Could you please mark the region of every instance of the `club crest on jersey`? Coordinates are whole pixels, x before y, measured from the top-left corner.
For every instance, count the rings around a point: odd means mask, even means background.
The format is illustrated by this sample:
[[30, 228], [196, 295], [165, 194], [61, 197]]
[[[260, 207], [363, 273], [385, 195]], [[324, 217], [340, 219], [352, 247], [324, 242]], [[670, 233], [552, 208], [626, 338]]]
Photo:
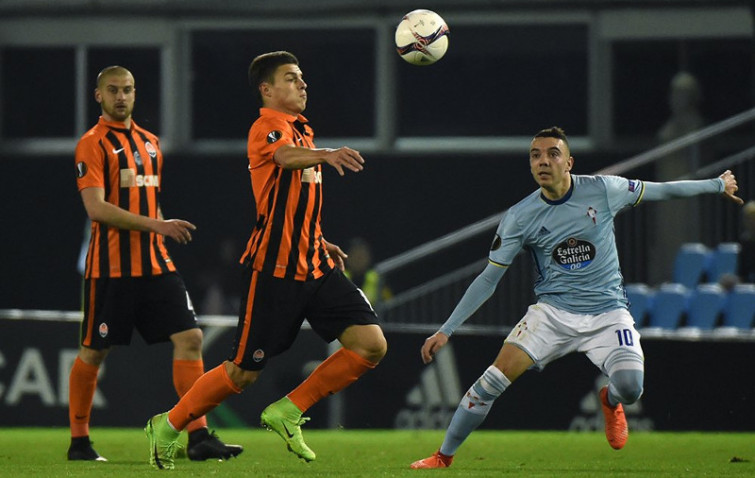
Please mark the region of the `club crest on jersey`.
[[155, 158], [157, 154], [157, 150], [155, 148], [151, 143], [152, 142], [147, 141], [145, 144], [145, 148], [150, 157], [154, 159]]
[[282, 132], [277, 130], [274, 130], [267, 134], [267, 142], [268, 144], [272, 144], [276, 142], [282, 138]]
[[631, 192], [635, 192], [635, 191], [638, 186], [638, 181], [632, 180], [628, 180], [628, 190]]
[[591, 219], [594, 224], [597, 224], [596, 219], [597, 215], [597, 211], [593, 208], [592, 207], [588, 207], [587, 212], [587, 216]]
[[76, 165], [77, 178], [82, 178], [86, 175], [87, 171], [87, 167], [85, 163], [83, 162], [78, 162]]
[[555, 247], [552, 253], [552, 260], [562, 268], [566, 270], [577, 270], [586, 267], [595, 259], [596, 253], [596, 249], [594, 245], [586, 241], [573, 238], [569, 238]]

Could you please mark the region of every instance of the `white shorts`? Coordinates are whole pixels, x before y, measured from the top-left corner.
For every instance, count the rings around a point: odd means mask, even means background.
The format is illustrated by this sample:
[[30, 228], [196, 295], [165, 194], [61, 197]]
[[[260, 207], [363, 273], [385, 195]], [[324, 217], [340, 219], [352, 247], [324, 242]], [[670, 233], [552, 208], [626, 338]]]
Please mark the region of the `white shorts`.
[[505, 342], [517, 346], [529, 355], [539, 369], [543, 369], [547, 364], [571, 352], [582, 352], [605, 374], [621, 369], [643, 370], [643, 353], [640, 343], [640, 335], [634, 326], [634, 321], [628, 310], [621, 308], [595, 315], [571, 313], [541, 302], [529, 307], [525, 315], [506, 338]]

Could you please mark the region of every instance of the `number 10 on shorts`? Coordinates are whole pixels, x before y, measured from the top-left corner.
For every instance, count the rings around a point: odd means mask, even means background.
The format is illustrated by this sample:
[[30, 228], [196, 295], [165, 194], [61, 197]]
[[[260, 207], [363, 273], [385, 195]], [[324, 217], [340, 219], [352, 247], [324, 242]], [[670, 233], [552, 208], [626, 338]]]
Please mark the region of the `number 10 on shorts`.
[[634, 345], [632, 331], [631, 329], [622, 329], [615, 331], [617, 335], [618, 339], [619, 346], [630, 346], [630, 347]]

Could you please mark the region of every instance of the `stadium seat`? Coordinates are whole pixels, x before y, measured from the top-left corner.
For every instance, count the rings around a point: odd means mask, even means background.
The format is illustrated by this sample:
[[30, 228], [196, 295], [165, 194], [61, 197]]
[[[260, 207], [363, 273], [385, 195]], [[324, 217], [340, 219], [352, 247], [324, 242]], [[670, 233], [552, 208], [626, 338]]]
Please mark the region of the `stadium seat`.
[[672, 282], [681, 284], [688, 288], [692, 288], [702, 281], [709, 263], [711, 252], [709, 248], [701, 243], [686, 243], [681, 245], [675, 258], [672, 275]]
[[737, 284], [728, 295], [727, 301], [725, 305], [722, 325], [728, 327], [735, 327], [741, 329], [749, 329], [755, 326], [755, 284]]
[[689, 289], [683, 285], [676, 283], [665, 283], [660, 286], [652, 300], [648, 315], [648, 326], [666, 329], [676, 329], [679, 325], [687, 310], [689, 295]]
[[649, 308], [650, 308], [653, 297], [653, 291], [650, 287], [643, 283], [632, 283], [626, 285], [625, 288], [626, 294], [629, 301], [629, 311], [635, 321], [636, 327], [642, 327], [646, 322]]
[[725, 290], [719, 284], [699, 284], [691, 293], [689, 300], [687, 315], [686, 326], [704, 330], [712, 330], [717, 324], [719, 318], [723, 312], [727, 297]]
[[711, 253], [710, 258], [706, 272], [707, 282], [712, 283], [717, 283], [724, 274], [737, 275], [738, 257], [741, 246], [737, 243], [730, 242], [728, 243], [720, 243]]

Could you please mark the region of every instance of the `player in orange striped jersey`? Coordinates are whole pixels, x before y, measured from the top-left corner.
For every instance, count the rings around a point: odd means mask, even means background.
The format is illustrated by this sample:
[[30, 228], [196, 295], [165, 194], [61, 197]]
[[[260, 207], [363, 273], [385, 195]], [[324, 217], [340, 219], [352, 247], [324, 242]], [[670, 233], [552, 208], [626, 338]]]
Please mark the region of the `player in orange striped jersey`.
[[[69, 415], [72, 437], [67, 459], [106, 461], [92, 448], [89, 436], [89, 421], [99, 368], [113, 345], [128, 345], [135, 327], [148, 344], [169, 341], [174, 344], [173, 365], [173, 381], [178, 395], [182, 395], [204, 371], [201, 353], [202, 338], [186, 288], [164, 244], [164, 235], [182, 244], [188, 243], [195, 226], [188, 221], [177, 219], [164, 220], [160, 209], [159, 194], [163, 158], [157, 137], [131, 120], [135, 98], [135, 82], [132, 74], [121, 66], [110, 66], [98, 75], [95, 99], [101, 106], [102, 114], [97, 125], [83, 135], [77, 146], [75, 156], [78, 187], [87, 213], [93, 225], [86, 261], [81, 346], [69, 377]], [[228, 458], [242, 452], [241, 446], [223, 444], [208, 428], [205, 417], [199, 417], [189, 425], [189, 445], [187, 452], [190, 459]]]
[[360, 172], [365, 160], [352, 148], [324, 149], [315, 147], [313, 131], [303, 114], [307, 100], [307, 87], [295, 55], [280, 51], [259, 55], [250, 65], [249, 78], [261, 101], [260, 115], [250, 129], [248, 140], [249, 167], [257, 213], [257, 221], [241, 261], [245, 265], [244, 294], [233, 350], [228, 360], [200, 378], [171, 411], [149, 419], [146, 430], [150, 440], [150, 462], [157, 468], [173, 468], [174, 444], [179, 432], [195, 417], [203, 415], [227, 398], [255, 382], [269, 359], [287, 350], [293, 342], [305, 317], [316, 333], [328, 342], [338, 339], [343, 347], [329, 357], [297, 388], [262, 412], [261, 423], [279, 434], [292, 452], [306, 461], [315, 460], [315, 453], [304, 443], [300, 426], [307, 420], [301, 414], [321, 399], [342, 390], [378, 364], [386, 352], [387, 345], [375, 313], [362, 292], [343, 274], [345, 254], [339, 247], [324, 240], [320, 224], [322, 200], [322, 164], [329, 164], [342, 176], [346, 170]]

